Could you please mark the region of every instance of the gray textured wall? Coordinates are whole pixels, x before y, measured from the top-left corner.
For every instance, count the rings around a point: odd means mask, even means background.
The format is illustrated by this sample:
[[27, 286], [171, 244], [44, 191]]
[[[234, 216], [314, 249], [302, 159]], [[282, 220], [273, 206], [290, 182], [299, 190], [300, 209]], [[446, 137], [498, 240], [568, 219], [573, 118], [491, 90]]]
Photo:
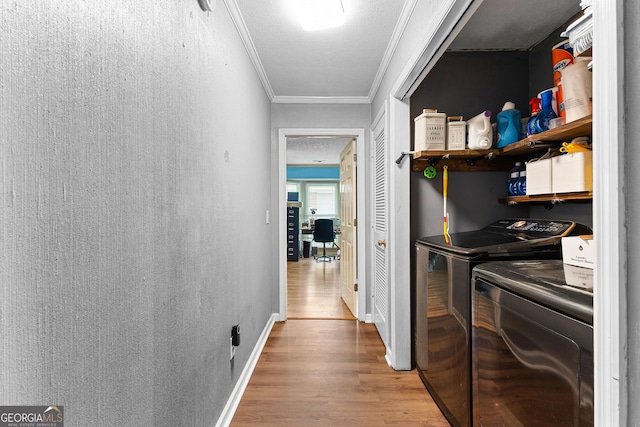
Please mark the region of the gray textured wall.
[[[485, 110], [492, 110], [492, 122], [506, 101], [514, 101], [524, 118], [527, 114], [527, 95], [528, 57], [526, 52], [446, 52], [435, 65], [410, 98], [412, 119], [420, 115], [424, 108], [435, 108], [450, 115], [463, 115], [466, 120]], [[450, 214], [450, 232], [461, 232], [481, 228], [493, 221], [505, 217], [528, 216], [528, 209], [521, 206], [510, 207], [498, 202], [498, 198], [506, 196], [506, 184], [509, 172], [449, 172], [449, 177], [448, 210]], [[411, 174], [411, 240], [425, 236], [442, 234], [442, 173], [432, 180], [426, 179], [420, 171]], [[414, 130], [412, 122], [412, 140]]]
[[[0, 11], [0, 405], [64, 404], [67, 426], [206, 426], [214, 424], [273, 309], [274, 264], [263, 255], [275, 247], [264, 213], [270, 206], [270, 105], [222, 1], [211, 15], [201, 11], [196, 0], [112, 0], [108, 1], [54, 0], [46, 2], [2, 1]], [[242, 342], [234, 363], [229, 362], [229, 337], [232, 323], [241, 322]]]
[[625, 163], [624, 189], [626, 208], [626, 217], [625, 230], [627, 250], [627, 331], [628, 335], [626, 353], [628, 368], [628, 394], [625, 408], [628, 412], [627, 426], [640, 426], [640, 407], [636, 402], [640, 402], [640, 331], [640, 266], [640, 241], [639, 237], [640, 223], [640, 193], [637, 188], [640, 181], [640, 170], [637, 165], [640, 160], [640, 124], [637, 118], [640, 110], [640, 79], [637, 74], [640, 69], [640, 56], [637, 46], [640, 39], [640, 3], [627, 1], [624, 5], [624, 25], [625, 37], [624, 44], [625, 66], [624, 90], [625, 96], [625, 123], [626, 127], [624, 155]]

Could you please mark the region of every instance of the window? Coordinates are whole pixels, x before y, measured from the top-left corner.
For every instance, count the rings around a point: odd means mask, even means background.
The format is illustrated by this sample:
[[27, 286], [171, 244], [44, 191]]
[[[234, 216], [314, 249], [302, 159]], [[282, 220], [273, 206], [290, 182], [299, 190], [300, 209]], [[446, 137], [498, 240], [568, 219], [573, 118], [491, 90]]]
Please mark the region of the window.
[[[287, 200], [290, 201], [300, 201], [304, 199], [302, 199], [302, 195], [300, 192], [300, 188], [301, 186], [299, 182], [294, 182], [288, 181], [286, 185], [287, 196]], [[291, 196], [295, 196], [294, 197], [292, 200]], [[296, 194], [298, 198], [295, 198]]]
[[[300, 217], [301, 223], [305, 223], [312, 222], [312, 219], [323, 218], [333, 218], [335, 222], [339, 215], [339, 181], [317, 181], [295, 180], [287, 180], [286, 192], [299, 192], [299, 200], [303, 202], [300, 211]], [[315, 213], [311, 215], [311, 208], [314, 208]]]
[[288, 181], [286, 185], [286, 189], [287, 193], [292, 192], [296, 192], [300, 193], [300, 183], [298, 182], [294, 182]]
[[306, 205], [308, 209], [315, 208], [316, 210], [315, 217], [325, 217], [329, 218], [338, 216], [338, 183], [307, 183], [306, 188]]

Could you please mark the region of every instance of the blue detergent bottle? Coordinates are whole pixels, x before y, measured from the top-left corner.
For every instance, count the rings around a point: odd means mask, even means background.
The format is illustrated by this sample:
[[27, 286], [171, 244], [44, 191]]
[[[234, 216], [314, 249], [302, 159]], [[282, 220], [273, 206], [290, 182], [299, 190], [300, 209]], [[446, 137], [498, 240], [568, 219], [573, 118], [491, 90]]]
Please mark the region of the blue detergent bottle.
[[521, 173], [524, 169], [522, 166], [521, 162], [516, 162], [514, 167], [511, 169], [507, 189], [508, 196], [517, 196], [518, 194], [517, 187], [517, 183]]
[[520, 172], [520, 175], [516, 183], [516, 191], [518, 196], [524, 196], [527, 194], [526, 191], [526, 170]]
[[520, 111], [515, 108], [515, 104], [512, 102], [506, 102], [501, 112], [497, 114], [497, 129], [498, 139], [496, 147], [501, 148], [518, 141], [521, 139], [521, 129], [522, 131], [521, 115]]
[[544, 91], [540, 93], [541, 105], [541, 111], [537, 115], [534, 121], [534, 123], [537, 133], [543, 132], [549, 130], [548, 124], [550, 120], [557, 117], [552, 105], [553, 97], [553, 89], [549, 89]]

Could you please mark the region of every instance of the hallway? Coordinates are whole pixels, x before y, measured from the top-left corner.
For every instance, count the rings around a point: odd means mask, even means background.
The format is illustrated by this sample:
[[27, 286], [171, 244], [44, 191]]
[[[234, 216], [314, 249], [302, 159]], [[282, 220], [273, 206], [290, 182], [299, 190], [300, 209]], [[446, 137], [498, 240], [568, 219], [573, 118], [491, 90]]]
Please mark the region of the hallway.
[[[347, 426], [421, 425], [435, 427], [450, 426], [431, 398], [415, 371], [397, 372], [390, 368], [385, 361], [385, 349], [373, 324], [362, 323], [356, 320], [340, 320], [340, 316], [351, 316], [339, 297], [339, 262], [316, 264], [313, 259], [304, 259], [297, 263], [289, 263], [289, 320], [275, 324], [268, 339], [231, 424], [235, 426]], [[338, 310], [341, 304], [347, 312]]]
[[316, 262], [314, 258], [300, 258], [299, 262], [287, 262], [287, 319], [355, 319], [340, 296], [340, 260], [335, 260], [331, 262]]
[[445, 427], [450, 426], [431, 398], [415, 371], [396, 372], [387, 365], [384, 358], [384, 348], [373, 324], [360, 323], [356, 320], [289, 320], [274, 326], [231, 424], [235, 427], [252, 426], [376, 426], [391, 425]]

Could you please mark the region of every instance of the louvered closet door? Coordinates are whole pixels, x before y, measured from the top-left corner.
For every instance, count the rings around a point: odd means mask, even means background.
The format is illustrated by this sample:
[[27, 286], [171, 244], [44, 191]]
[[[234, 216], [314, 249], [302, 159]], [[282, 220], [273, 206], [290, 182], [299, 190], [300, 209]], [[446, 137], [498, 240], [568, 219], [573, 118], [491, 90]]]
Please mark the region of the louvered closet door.
[[385, 131], [386, 115], [385, 113], [380, 120], [375, 124], [372, 137], [374, 144], [373, 174], [374, 190], [373, 250], [374, 256], [373, 263], [374, 273], [373, 271], [372, 304], [375, 325], [386, 347], [389, 348], [389, 306], [390, 282], [389, 278], [387, 237], [388, 227], [388, 202], [387, 198], [388, 180], [388, 168], [386, 135]]

